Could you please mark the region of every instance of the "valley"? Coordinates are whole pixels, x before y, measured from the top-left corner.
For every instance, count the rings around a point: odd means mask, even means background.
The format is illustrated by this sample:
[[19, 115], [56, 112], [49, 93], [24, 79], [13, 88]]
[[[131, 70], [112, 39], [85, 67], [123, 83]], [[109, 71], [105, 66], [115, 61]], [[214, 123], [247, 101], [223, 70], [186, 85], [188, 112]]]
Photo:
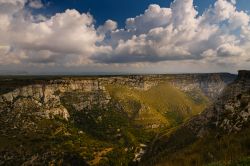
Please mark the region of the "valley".
[[[0, 140], [0, 165], [11, 165], [15, 163], [19, 165], [56, 165], [60, 164], [69, 165], [140, 165], [148, 162], [145, 157], [153, 161], [167, 157], [161, 154], [169, 154], [160, 148], [168, 149], [171, 144], [175, 146], [175, 142], [169, 144], [165, 136], [169, 138], [169, 133], [177, 132], [177, 136], [183, 142], [190, 132], [182, 131], [182, 126], [190, 123], [190, 118], [202, 116], [206, 110], [213, 106], [213, 102], [219, 102], [218, 98], [223, 94], [225, 89], [236, 79], [236, 75], [225, 73], [212, 73], [210, 74], [192, 74], [158, 75], [104, 76], [83, 77], [79, 76], [1, 76], [0, 81]], [[200, 148], [202, 141], [193, 146]], [[184, 144], [176, 139], [178, 146]], [[179, 127], [181, 131], [180, 133], [185, 135], [178, 135]]]
[[250, 107], [250, 71], [239, 71], [239, 74], [236, 80], [232, 83], [228, 85], [220, 96], [218, 100], [208, 107], [200, 114], [192, 118], [188, 121], [173, 129], [161, 132], [154, 142], [150, 145], [151, 147], [145, 156], [145, 161], [140, 164], [143, 165], [191, 165], [207, 165], [207, 164], [219, 166], [228, 165], [249, 165], [250, 163], [249, 157], [250, 151], [249, 143], [250, 139], [249, 125]]

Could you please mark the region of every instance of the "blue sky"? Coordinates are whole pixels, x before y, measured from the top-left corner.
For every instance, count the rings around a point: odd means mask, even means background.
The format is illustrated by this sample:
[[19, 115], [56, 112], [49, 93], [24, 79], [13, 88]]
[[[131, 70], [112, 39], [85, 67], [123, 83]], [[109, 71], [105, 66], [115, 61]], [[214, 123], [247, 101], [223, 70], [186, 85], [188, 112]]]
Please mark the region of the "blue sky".
[[[142, 13], [147, 9], [150, 4], [157, 4], [163, 7], [169, 7], [172, 1], [173, 0], [117, 0], [43, 0], [43, 4], [48, 4], [46, 7], [39, 10], [35, 10], [36, 13], [41, 13], [45, 14], [49, 16], [53, 15], [56, 13], [64, 12], [67, 9], [75, 9], [82, 13], [90, 12], [94, 17], [96, 21], [97, 26], [102, 24], [108, 19], [114, 20], [118, 22], [119, 27], [123, 27], [127, 18], [133, 17]], [[214, 3], [215, 0], [195, 0], [194, 2], [198, 7], [197, 9], [201, 12], [205, 10], [209, 5]]]
[[[46, 7], [36, 11], [36, 12], [45, 14], [49, 16], [59, 12], [63, 12], [67, 9], [75, 9], [83, 13], [90, 12], [94, 17], [96, 21], [97, 26], [104, 23], [108, 19], [114, 20], [118, 23], [119, 27], [123, 27], [126, 19], [143, 13], [147, 9], [150, 4], [157, 4], [163, 7], [169, 7], [173, 0], [44, 0], [42, 1], [44, 4], [48, 4]], [[211, 5], [213, 5], [216, 0], [194, 0], [194, 4], [197, 8], [200, 15], [205, 10]], [[238, 0], [237, 5], [237, 10], [250, 10], [249, 0]]]
[[20, 71], [30, 71], [27, 73], [66, 73], [97, 72], [142, 73], [175, 73], [198, 72], [235, 72], [240, 69], [250, 69], [250, 9], [249, 0], [124, 0], [27, 0], [13, 0], [9, 1], [0, 1], [0, 71], [10, 71], [14, 73]]

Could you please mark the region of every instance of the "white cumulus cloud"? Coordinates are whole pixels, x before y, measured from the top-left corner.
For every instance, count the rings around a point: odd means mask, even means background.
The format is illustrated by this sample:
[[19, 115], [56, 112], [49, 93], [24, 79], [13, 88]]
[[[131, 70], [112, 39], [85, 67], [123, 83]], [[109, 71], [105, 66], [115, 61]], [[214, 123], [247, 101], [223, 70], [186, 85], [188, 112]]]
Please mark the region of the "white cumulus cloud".
[[203, 13], [199, 14], [193, 4], [193, 0], [174, 0], [169, 8], [164, 7], [154, 4], [150, 5], [143, 14], [127, 19], [125, 27], [119, 29], [116, 21], [108, 20], [102, 25], [98, 27], [95, 26], [95, 21], [92, 15], [88, 13], [80, 13], [76, 10], [70, 9], [62, 13], [58, 13], [49, 18], [42, 15], [32, 15], [26, 7], [27, 5], [35, 10], [35, 9], [43, 7], [42, 1], [38, 0], [0, 0], [0, 64], [7, 64], [32, 65], [37, 64], [42, 65], [67, 66], [101, 65], [105, 67], [111, 64], [118, 65], [124, 65], [143, 66], [148, 64], [166, 62], [171, 66], [170, 63], [175, 64], [179, 62], [184, 64], [197, 63], [209, 65], [224, 64], [230, 66], [235, 66], [242, 68], [249, 64], [250, 38], [250, 16], [246, 12], [237, 10], [236, 5], [237, 1], [223, 0], [217, 0], [214, 5], [210, 7]]

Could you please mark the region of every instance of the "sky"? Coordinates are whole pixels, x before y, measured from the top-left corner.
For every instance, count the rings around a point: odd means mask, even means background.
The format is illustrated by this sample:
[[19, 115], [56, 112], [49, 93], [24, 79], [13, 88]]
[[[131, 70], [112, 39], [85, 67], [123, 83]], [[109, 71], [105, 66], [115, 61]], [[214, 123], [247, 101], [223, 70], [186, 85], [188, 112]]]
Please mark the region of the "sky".
[[124, 1], [108, 0], [0, 0], [0, 74], [85, 74], [140, 73], [180, 73], [235, 72], [242, 69], [250, 70], [250, 14], [250, 5], [248, 0], [128, 0]]
[[[36, 12], [44, 13], [46, 15], [53, 15], [56, 13], [63, 12], [67, 9], [75, 9], [81, 13], [86, 12], [84, 13], [90, 12], [94, 16], [97, 25], [102, 25], [105, 21], [109, 19], [114, 20], [118, 23], [119, 27], [125, 26], [125, 22], [127, 18], [130, 18], [143, 13], [147, 9], [150, 4], [157, 4], [162, 7], [169, 7], [172, 1], [173, 0], [124, 0], [126, 1], [108, 0], [104, 1], [98, 0], [43, 0], [42, 2], [45, 4], [50, 4], [46, 8], [42, 8]], [[195, 0], [193, 5], [196, 5], [198, 10], [202, 12], [212, 4], [216, 1], [214, 0]]]

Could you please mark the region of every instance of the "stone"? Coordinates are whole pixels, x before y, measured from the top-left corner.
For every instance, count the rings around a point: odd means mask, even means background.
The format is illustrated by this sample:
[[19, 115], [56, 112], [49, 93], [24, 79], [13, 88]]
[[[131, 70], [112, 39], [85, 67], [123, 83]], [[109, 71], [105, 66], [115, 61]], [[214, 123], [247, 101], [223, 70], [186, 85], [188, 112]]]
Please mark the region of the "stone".
[[6, 101], [11, 102], [13, 101], [13, 96], [11, 92], [7, 93], [2, 96], [4, 97]]

